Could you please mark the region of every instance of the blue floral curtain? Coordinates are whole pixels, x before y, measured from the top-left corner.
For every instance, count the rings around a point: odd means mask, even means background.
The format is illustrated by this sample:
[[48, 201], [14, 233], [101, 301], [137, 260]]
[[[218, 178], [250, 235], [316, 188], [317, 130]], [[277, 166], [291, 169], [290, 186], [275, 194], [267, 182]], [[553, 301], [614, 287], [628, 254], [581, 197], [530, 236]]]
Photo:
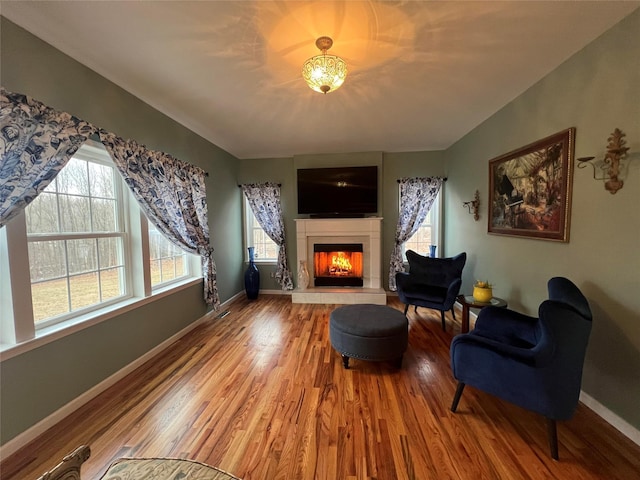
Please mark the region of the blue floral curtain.
[[403, 178], [399, 180], [400, 194], [400, 209], [395, 238], [395, 244], [391, 255], [389, 271], [389, 287], [392, 292], [397, 290], [395, 279], [396, 272], [404, 271], [402, 256], [402, 247], [405, 242], [414, 235], [426, 218], [441, 187], [443, 179], [439, 177], [419, 177], [417, 178]]
[[269, 238], [277, 244], [278, 248], [278, 256], [277, 269], [275, 277], [283, 290], [293, 290], [293, 284], [292, 276], [287, 264], [284, 224], [280, 198], [280, 188], [278, 184], [272, 183], [264, 183], [260, 184], [245, 184], [241, 185], [242, 190], [246, 197], [258, 222]]
[[57, 111], [25, 95], [9, 92], [0, 86], [0, 228], [4, 225], [43, 191], [89, 137], [97, 132], [147, 217], [166, 237], [185, 251], [202, 256], [205, 284], [205, 301], [217, 309], [220, 304], [216, 281], [216, 269], [209, 238], [205, 184], [205, 172], [197, 167], [180, 161], [165, 153], [152, 151], [133, 141], [126, 141], [67, 113]]
[[205, 173], [201, 168], [182, 162], [168, 154], [150, 150], [132, 140], [125, 140], [101, 129], [99, 135], [101, 140], [113, 158], [118, 169], [147, 217], [166, 238], [187, 252], [200, 255], [202, 259], [204, 282], [204, 298], [207, 304], [219, 308], [220, 302], [217, 288], [216, 267], [210, 242], [205, 186]]
[[47, 187], [78, 149], [97, 129], [91, 125], [67, 113], [58, 112], [27, 96], [9, 92], [0, 86], [0, 228], [30, 203]]

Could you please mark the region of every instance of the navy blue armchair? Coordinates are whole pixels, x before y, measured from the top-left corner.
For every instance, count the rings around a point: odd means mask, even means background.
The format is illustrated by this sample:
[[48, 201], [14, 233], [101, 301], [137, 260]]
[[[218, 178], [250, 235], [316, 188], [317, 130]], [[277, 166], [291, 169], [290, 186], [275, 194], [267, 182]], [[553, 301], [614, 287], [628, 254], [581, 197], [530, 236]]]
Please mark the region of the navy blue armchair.
[[412, 250], [407, 250], [406, 255], [409, 265], [409, 273], [401, 272], [396, 273], [396, 283], [399, 299], [406, 305], [404, 312], [406, 316], [410, 304], [414, 305], [417, 312], [417, 306], [440, 310], [441, 314], [442, 327], [445, 331], [445, 312], [450, 310], [455, 320], [455, 314], [453, 307], [461, 287], [461, 278], [463, 269], [466, 262], [466, 256], [465, 252], [451, 258], [434, 258], [423, 256]]
[[567, 278], [555, 277], [548, 281], [548, 299], [539, 306], [538, 318], [527, 316], [511, 310], [495, 307], [486, 307], [479, 312], [474, 331], [454, 337], [450, 351], [452, 371], [459, 383], [450, 410], [455, 413], [464, 388], [467, 384], [524, 408], [538, 413], [546, 417], [549, 444], [552, 458], [558, 460], [558, 450], [556, 421], [571, 418], [578, 404], [584, 359], [592, 323], [592, 314], [587, 300], [576, 286]]

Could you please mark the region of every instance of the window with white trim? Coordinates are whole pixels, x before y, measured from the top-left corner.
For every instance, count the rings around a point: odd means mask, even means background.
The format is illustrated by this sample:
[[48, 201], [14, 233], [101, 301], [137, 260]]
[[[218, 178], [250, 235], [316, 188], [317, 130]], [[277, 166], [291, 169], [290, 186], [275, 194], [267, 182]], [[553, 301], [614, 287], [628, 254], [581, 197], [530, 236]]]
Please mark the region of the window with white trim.
[[0, 329], [3, 346], [36, 337], [38, 331], [50, 327], [60, 328], [93, 318], [133, 300], [153, 295], [155, 290], [178, 287], [178, 282], [199, 279], [201, 275], [200, 257], [182, 251], [160, 235], [141, 213], [104, 146], [97, 142], [89, 141], [83, 144], [47, 188], [23, 211], [0, 230], [0, 318]]
[[[245, 235], [246, 248], [250, 247], [254, 247], [254, 258], [256, 262], [277, 262], [278, 252], [278, 246], [265, 232], [258, 222], [252, 210], [247, 198], [243, 195], [244, 199]], [[247, 258], [248, 261], [248, 253]]]
[[406, 258], [405, 251], [412, 250], [422, 255], [429, 256], [431, 244], [436, 246], [436, 255], [437, 257], [440, 244], [439, 236], [440, 226], [440, 191], [434, 201], [430, 211], [416, 233], [409, 239], [405, 243], [403, 247], [403, 259], [406, 263]]
[[125, 262], [126, 234], [124, 226], [124, 201], [121, 187], [114, 164], [109, 165], [99, 153], [86, 148], [80, 150], [67, 164], [45, 190], [25, 209], [32, 305], [34, 321], [37, 327], [67, 318], [74, 313], [84, 311], [96, 306], [114, 301], [127, 295]]

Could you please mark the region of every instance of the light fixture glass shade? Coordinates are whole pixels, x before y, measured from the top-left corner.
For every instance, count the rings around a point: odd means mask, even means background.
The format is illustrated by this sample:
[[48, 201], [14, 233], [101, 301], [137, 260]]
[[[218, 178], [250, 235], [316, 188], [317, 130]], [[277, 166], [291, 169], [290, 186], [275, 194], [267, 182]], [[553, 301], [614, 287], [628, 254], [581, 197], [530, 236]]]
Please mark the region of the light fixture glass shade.
[[309, 58], [303, 65], [302, 72], [303, 77], [311, 89], [320, 93], [326, 93], [331, 92], [339, 88], [343, 83], [347, 74], [347, 69], [346, 64], [342, 58], [334, 55], [329, 55], [325, 52], [331, 46], [332, 42], [330, 38], [321, 36], [315, 44], [324, 52], [320, 55]]

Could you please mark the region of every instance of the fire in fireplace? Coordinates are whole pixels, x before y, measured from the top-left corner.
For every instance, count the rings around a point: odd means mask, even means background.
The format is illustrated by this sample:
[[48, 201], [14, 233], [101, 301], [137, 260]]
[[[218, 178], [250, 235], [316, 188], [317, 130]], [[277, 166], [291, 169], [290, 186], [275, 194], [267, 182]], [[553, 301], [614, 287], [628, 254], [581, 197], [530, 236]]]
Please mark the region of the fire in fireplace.
[[314, 244], [314, 286], [363, 286], [363, 244]]

